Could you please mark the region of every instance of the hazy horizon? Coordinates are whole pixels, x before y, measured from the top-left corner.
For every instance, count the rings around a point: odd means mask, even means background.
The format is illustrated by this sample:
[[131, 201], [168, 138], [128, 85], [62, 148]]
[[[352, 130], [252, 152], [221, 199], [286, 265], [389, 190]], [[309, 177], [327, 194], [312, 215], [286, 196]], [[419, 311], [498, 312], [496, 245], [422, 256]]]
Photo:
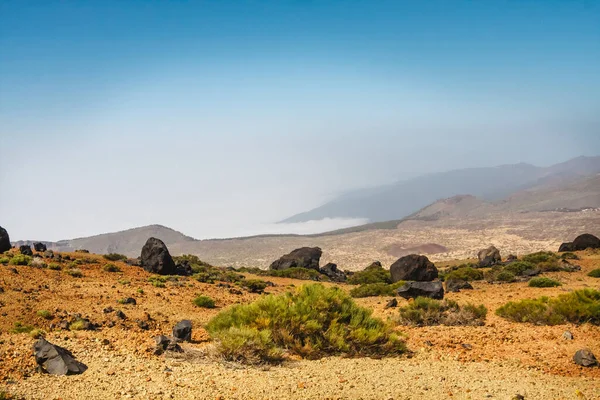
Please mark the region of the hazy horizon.
[[576, 157], [597, 155], [600, 148], [600, 3], [586, 1], [529, 3], [485, 2], [324, 2], [229, 2], [208, 3], [84, 2], [0, 2], [0, 225], [7, 229], [12, 240], [57, 240], [88, 236], [153, 224], [162, 224], [199, 239], [266, 233], [309, 233], [340, 228], [365, 221], [333, 220], [288, 226], [273, 223], [318, 206], [345, 191], [389, 183], [433, 172], [525, 162], [543, 167]]

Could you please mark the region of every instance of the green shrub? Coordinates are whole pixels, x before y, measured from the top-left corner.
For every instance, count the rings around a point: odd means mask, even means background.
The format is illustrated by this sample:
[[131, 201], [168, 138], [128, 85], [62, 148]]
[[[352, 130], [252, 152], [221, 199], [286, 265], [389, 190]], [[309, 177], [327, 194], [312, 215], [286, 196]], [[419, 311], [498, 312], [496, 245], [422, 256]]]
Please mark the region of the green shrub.
[[502, 270], [495, 276], [495, 280], [497, 281], [504, 282], [512, 282], [516, 281], [516, 277], [515, 277], [514, 273], [511, 272], [506, 270]]
[[103, 269], [104, 271], [113, 273], [114, 272], [121, 272], [120, 268], [119, 268], [115, 265], [111, 263], [107, 263], [109, 264], [104, 265]]
[[71, 276], [77, 278], [81, 278], [83, 275], [82, 271], [80, 269], [76, 268], [69, 268], [71, 269], [67, 269], [65, 272]]
[[561, 254], [560, 258], [564, 260], [570, 260], [568, 259], [577, 260], [581, 259], [575, 254], [571, 252], [566, 252]]
[[519, 276], [523, 274], [526, 270], [530, 270], [535, 268], [535, 265], [528, 261], [516, 261], [511, 263], [504, 266], [503, 270], [511, 273], [515, 276]]
[[50, 311], [46, 310], [38, 310], [37, 313], [38, 316], [45, 319], [52, 319], [53, 317], [52, 313]]
[[281, 270], [268, 270], [264, 275], [276, 277], [290, 278], [295, 279], [302, 280], [325, 281], [329, 281], [329, 279], [326, 275], [322, 274], [316, 270], [298, 267], [294, 267]]
[[211, 298], [207, 296], [200, 295], [193, 300], [193, 302], [197, 307], [206, 308], [215, 308], [215, 301]]
[[545, 251], [541, 251], [535, 253], [529, 254], [522, 257], [522, 260], [533, 264], [538, 264], [542, 262], [546, 262], [555, 260], [559, 259], [557, 255], [551, 252]]
[[[126, 279], [119, 279], [117, 282], [122, 285], [128, 285], [130, 284], [130, 280]], [[163, 286], [164, 288], [164, 283]]]
[[138, 292], [136, 293], [143, 294], [144, 294], [144, 290], [142, 288], [138, 288], [136, 291]]
[[86, 329], [86, 323], [84, 320], [80, 319], [78, 319], [70, 324], [69, 326], [69, 330], [73, 331], [84, 330]]
[[600, 291], [589, 289], [584, 289], [561, 295], [554, 298], [542, 297], [535, 299], [527, 299], [519, 301], [507, 303], [496, 310], [496, 314], [504, 318], [518, 322], [527, 322], [544, 325], [555, 325], [569, 322], [579, 324], [587, 322], [598, 325], [600, 325]]
[[385, 269], [380, 265], [374, 263], [363, 270], [355, 273], [349, 277], [347, 282], [350, 284], [358, 285], [378, 283], [385, 283], [390, 284], [392, 283], [390, 271]]
[[600, 278], [600, 268], [590, 271], [587, 275], [595, 278]]
[[10, 262], [10, 258], [6, 257], [1, 257], [0, 260], [0, 264], [4, 264], [5, 265], [9, 263]]
[[36, 328], [30, 325], [24, 325], [23, 323], [19, 322], [15, 322], [14, 325], [13, 329], [10, 331], [13, 333], [19, 334], [20, 333], [29, 333]]
[[264, 289], [267, 287], [267, 283], [264, 281], [257, 279], [252, 279], [248, 280], [244, 280], [240, 282], [240, 286], [244, 287], [252, 293], [263, 293]]
[[406, 306], [399, 308], [400, 322], [405, 325], [430, 326], [433, 325], [447, 325], [451, 326], [464, 325], [475, 326], [484, 324], [487, 313], [487, 309], [482, 305], [477, 306], [470, 304], [459, 306], [456, 302], [447, 299], [442, 301], [423, 297], [419, 297]]
[[479, 269], [477, 269], [470, 267], [462, 267], [443, 274], [442, 276], [444, 280], [454, 279], [458, 279], [468, 281], [483, 280], [484, 276], [483, 272]]
[[292, 354], [313, 359], [326, 355], [341, 354], [351, 356], [365, 355], [370, 356], [395, 355], [406, 351], [405, 343], [393, 330], [391, 326], [371, 316], [372, 311], [358, 306], [345, 292], [338, 288], [326, 288], [318, 283], [301, 286], [296, 292], [279, 295], [268, 295], [248, 305], [236, 305], [221, 312], [208, 322], [207, 329], [213, 339], [217, 340], [217, 348], [226, 359], [251, 363], [281, 360], [284, 349]]
[[104, 254], [103, 257], [104, 258], [107, 260], [112, 261], [123, 261], [127, 260], [127, 256], [121, 254], [115, 253], [110, 253], [108, 254]]
[[153, 275], [148, 278], [148, 281], [155, 287], [162, 288], [166, 287], [166, 283], [169, 279], [169, 277], [167, 276], [157, 275]]
[[365, 284], [361, 285], [350, 290], [350, 295], [354, 298], [360, 298], [378, 296], [395, 296], [397, 288], [405, 284], [405, 281], [400, 281], [393, 284], [379, 283]]
[[198, 272], [193, 275], [193, 278], [203, 283], [213, 283], [217, 281], [235, 283], [243, 280], [244, 276], [233, 271], [226, 270], [228, 269], [209, 266], [200, 266], [196, 268]]
[[553, 287], [561, 286], [562, 284], [556, 280], [545, 277], [537, 277], [533, 278], [529, 281], [528, 286], [533, 287], [538, 287], [542, 288]]
[[55, 263], [51, 263], [48, 265], [48, 269], [53, 270], [61, 270], [61, 265], [57, 263], [53, 262]]
[[32, 262], [32, 257], [25, 255], [19, 254], [14, 256], [13, 256], [11, 260], [9, 262], [10, 265], [28, 265]]
[[34, 339], [39, 339], [39, 338], [44, 336], [45, 335], [45, 331], [35, 328], [37, 329], [34, 329], [29, 332], [30, 337]]

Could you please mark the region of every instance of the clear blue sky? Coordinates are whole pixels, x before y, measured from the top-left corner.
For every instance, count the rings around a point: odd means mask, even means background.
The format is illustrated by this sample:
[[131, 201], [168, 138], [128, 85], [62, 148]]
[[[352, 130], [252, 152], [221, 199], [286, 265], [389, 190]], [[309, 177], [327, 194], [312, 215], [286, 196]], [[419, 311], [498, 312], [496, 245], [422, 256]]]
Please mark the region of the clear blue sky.
[[13, 239], [62, 239], [160, 222], [197, 237], [225, 236], [264, 231], [266, 224], [318, 205], [343, 190], [384, 183], [424, 173], [464, 167], [526, 162], [543, 165], [600, 152], [600, 1], [171, 1], [56, 1], [0, 1], [0, 225], [7, 227]]

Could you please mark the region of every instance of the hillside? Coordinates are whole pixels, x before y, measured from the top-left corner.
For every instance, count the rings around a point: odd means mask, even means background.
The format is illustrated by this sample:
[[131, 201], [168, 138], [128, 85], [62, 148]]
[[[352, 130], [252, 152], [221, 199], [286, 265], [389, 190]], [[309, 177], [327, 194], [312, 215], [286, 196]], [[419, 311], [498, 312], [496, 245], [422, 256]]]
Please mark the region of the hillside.
[[525, 163], [487, 168], [476, 168], [464, 169], [427, 175], [389, 185], [355, 191], [341, 196], [315, 209], [292, 216], [280, 222], [289, 223], [338, 217], [351, 218], [367, 218], [374, 222], [401, 219], [437, 200], [463, 194], [469, 194], [488, 201], [496, 201], [521, 191], [552, 183], [563, 184], [572, 180], [591, 176], [600, 173], [600, 156], [596, 157], [580, 157], [548, 167], [538, 167]]

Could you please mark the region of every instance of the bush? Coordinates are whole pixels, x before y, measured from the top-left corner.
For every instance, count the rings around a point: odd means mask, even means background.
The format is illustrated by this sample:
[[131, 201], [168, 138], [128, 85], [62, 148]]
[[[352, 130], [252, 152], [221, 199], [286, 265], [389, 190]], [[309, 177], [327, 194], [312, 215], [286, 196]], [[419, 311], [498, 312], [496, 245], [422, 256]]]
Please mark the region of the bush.
[[215, 308], [215, 301], [211, 298], [207, 296], [200, 295], [193, 300], [193, 302], [197, 307], [206, 308]]
[[595, 278], [600, 278], [600, 268], [590, 271], [587, 275]]
[[294, 267], [281, 270], [268, 270], [264, 275], [276, 277], [290, 278], [295, 279], [303, 280], [324, 281], [329, 281], [329, 279], [326, 275], [322, 274], [316, 270], [298, 267]]
[[342, 354], [347, 356], [370, 355], [378, 356], [399, 354], [406, 351], [405, 343], [393, 330], [391, 326], [371, 316], [372, 311], [358, 306], [345, 292], [338, 288], [326, 288], [318, 283], [300, 287], [296, 292], [279, 295], [268, 295], [248, 305], [236, 305], [221, 312], [208, 322], [207, 329], [210, 334], [217, 342], [217, 348], [226, 359], [251, 363], [281, 360], [284, 349], [295, 355], [313, 359], [326, 355]]
[[504, 266], [503, 270], [511, 273], [515, 276], [519, 276], [523, 274], [526, 270], [530, 270], [535, 268], [535, 265], [530, 262], [526, 261], [516, 261], [511, 263]]
[[9, 263], [10, 262], [10, 258], [6, 257], [1, 257], [0, 260], [0, 264], [4, 264], [5, 265]]
[[[124, 279], [119, 279], [117, 282], [122, 285], [128, 285], [130, 284], [130, 280]], [[164, 288], [164, 283], [163, 286]]]
[[69, 326], [69, 330], [74, 331], [82, 330], [86, 330], [88, 325], [85, 320], [81, 319], [77, 319], [76, 321], [72, 322]]
[[38, 316], [45, 319], [52, 319], [53, 317], [52, 313], [50, 311], [46, 310], [38, 310], [37, 313]]
[[566, 252], [561, 254], [560, 258], [564, 260], [570, 260], [568, 259], [577, 260], [581, 259], [575, 254], [571, 252]]
[[196, 268], [197, 273], [193, 274], [193, 278], [203, 283], [213, 283], [217, 281], [235, 283], [243, 280], [244, 276], [233, 271], [226, 270], [228, 269], [209, 266], [201, 266]]
[[157, 275], [153, 275], [148, 278], [148, 281], [155, 287], [162, 288], [166, 287], [166, 283], [169, 279], [169, 277], [165, 276]]
[[375, 263], [361, 271], [357, 272], [348, 278], [348, 283], [358, 285], [378, 283], [385, 283], [390, 284], [392, 283], [390, 271], [385, 269], [381, 266]]
[[45, 331], [36, 328], [30, 331], [29, 334], [33, 339], [38, 339], [43, 336], [45, 335]]
[[121, 272], [120, 268], [119, 268], [115, 265], [111, 263], [107, 263], [109, 264], [104, 265], [103, 269], [104, 271], [113, 273], [114, 272]]
[[579, 324], [587, 322], [598, 325], [600, 325], [600, 291], [589, 289], [584, 289], [561, 295], [554, 298], [542, 297], [535, 299], [529, 299], [513, 302], [509, 302], [497, 309], [496, 314], [504, 318], [517, 322], [527, 322], [544, 325], [555, 325], [569, 322]]
[[529, 254], [522, 257], [522, 260], [533, 264], [538, 264], [542, 262], [554, 261], [558, 259], [557, 255], [551, 252], [545, 251], [542, 251], [530, 254]]
[[28, 265], [31, 263], [32, 259], [30, 256], [22, 255], [23, 254], [19, 254], [14, 256], [13, 256], [11, 260], [9, 262], [10, 265]]
[[48, 269], [53, 270], [61, 270], [61, 265], [57, 263], [51, 263], [48, 265]]
[[245, 280], [240, 283], [240, 286], [244, 287], [252, 293], [263, 293], [264, 289], [267, 287], [267, 283], [264, 281], [256, 279], [252, 279], [248, 280]]
[[436, 325], [446, 325], [450, 326], [465, 325], [473, 326], [484, 325], [487, 314], [487, 309], [482, 305], [476, 306], [471, 304], [467, 304], [461, 307], [455, 302], [447, 299], [442, 301], [423, 297], [418, 297], [408, 305], [399, 309], [400, 317], [400, 323], [407, 325], [427, 326]]
[[82, 271], [80, 269], [76, 268], [69, 268], [71, 269], [67, 269], [65, 272], [71, 276], [77, 278], [81, 278], [83, 275]]
[[470, 267], [462, 267], [457, 269], [456, 269], [442, 275], [444, 281], [445, 280], [454, 279], [458, 279], [468, 281], [482, 280], [484, 278], [484, 274], [481, 270]]
[[542, 288], [553, 287], [561, 286], [562, 284], [556, 280], [545, 277], [535, 277], [530, 280], [528, 284], [529, 287], [538, 287]]
[[121, 254], [115, 253], [110, 253], [108, 254], [104, 254], [103, 257], [104, 258], [107, 260], [112, 261], [123, 261], [127, 260], [127, 256]]
[[36, 328], [33, 328], [35, 327], [29, 325], [25, 325], [20, 322], [15, 322], [14, 325], [13, 329], [10, 331], [13, 333], [19, 334], [20, 333], [29, 333]]
[[360, 298], [378, 296], [396, 296], [396, 289], [406, 283], [404, 281], [400, 281], [393, 284], [380, 283], [364, 284], [358, 287], [356, 287], [350, 290], [350, 295], [354, 298]]

